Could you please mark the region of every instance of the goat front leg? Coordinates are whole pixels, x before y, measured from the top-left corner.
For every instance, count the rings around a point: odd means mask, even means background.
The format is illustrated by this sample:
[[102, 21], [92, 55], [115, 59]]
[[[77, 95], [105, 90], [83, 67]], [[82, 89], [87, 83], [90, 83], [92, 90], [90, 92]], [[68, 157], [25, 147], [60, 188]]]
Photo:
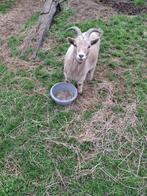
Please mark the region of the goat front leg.
[[78, 93], [81, 94], [82, 94], [83, 90], [84, 80], [85, 82], [86, 76], [85, 74], [82, 79], [80, 79], [77, 83], [78, 89]]
[[78, 81], [77, 87], [78, 85], [78, 93], [81, 94], [82, 94], [83, 90], [83, 83], [79, 82]]
[[66, 73], [64, 73], [64, 81], [68, 83], [70, 83], [71, 82], [69, 78], [68, 78]]
[[95, 67], [89, 71], [87, 78], [88, 81], [91, 81], [93, 78], [95, 70]]

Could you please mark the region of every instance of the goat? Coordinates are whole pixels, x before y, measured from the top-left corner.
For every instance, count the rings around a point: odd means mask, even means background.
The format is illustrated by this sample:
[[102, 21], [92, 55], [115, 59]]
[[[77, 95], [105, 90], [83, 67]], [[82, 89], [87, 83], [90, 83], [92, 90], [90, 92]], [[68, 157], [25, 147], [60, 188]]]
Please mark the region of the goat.
[[83, 34], [79, 28], [74, 26], [66, 30], [68, 31], [73, 30], [77, 33], [77, 37], [75, 38], [68, 38], [69, 43], [71, 44], [66, 53], [64, 60], [64, 72], [65, 82], [69, 82], [73, 80], [77, 82], [78, 92], [81, 94], [83, 90], [83, 85], [85, 80], [92, 80], [96, 66], [98, 58], [100, 46], [100, 40], [102, 33], [102, 29], [92, 28], [85, 32]]

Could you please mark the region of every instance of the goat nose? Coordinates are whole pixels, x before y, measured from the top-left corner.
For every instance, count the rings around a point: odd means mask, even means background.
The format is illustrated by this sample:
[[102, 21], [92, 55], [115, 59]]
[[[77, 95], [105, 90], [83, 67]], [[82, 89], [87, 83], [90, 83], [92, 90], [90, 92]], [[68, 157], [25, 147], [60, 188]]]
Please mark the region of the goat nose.
[[79, 57], [82, 58], [85, 56], [83, 54], [79, 54]]

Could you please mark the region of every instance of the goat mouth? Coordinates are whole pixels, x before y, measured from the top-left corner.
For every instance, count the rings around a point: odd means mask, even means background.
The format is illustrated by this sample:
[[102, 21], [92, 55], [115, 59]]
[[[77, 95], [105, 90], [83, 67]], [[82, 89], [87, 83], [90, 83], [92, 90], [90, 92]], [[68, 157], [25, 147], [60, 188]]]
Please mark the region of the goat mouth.
[[78, 60], [78, 63], [81, 64], [85, 61], [82, 60]]
[[81, 63], [85, 62], [86, 59], [79, 59], [78, 57], [77, 62], [81, 64]]

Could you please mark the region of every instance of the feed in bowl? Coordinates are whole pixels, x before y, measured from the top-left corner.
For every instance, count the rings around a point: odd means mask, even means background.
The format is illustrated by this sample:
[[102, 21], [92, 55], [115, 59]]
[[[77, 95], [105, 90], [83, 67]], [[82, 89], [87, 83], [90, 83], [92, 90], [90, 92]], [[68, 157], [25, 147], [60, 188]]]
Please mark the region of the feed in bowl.
[[62, 105], [68, 105], [72, 103], [77, 97], [78, 93], [77, 89], [72, 83], [60, 82], [58, 83], [55, 84], [55, 85], [51, 87], [50, 91], [50, 95], [51, 97], [57, 104]]
[[67, 100], [72, 98], [73, 96], [73, 95], [70, 91], [66, 90], [59, 90], [55, 95], [58, 99], [63, 100]]

